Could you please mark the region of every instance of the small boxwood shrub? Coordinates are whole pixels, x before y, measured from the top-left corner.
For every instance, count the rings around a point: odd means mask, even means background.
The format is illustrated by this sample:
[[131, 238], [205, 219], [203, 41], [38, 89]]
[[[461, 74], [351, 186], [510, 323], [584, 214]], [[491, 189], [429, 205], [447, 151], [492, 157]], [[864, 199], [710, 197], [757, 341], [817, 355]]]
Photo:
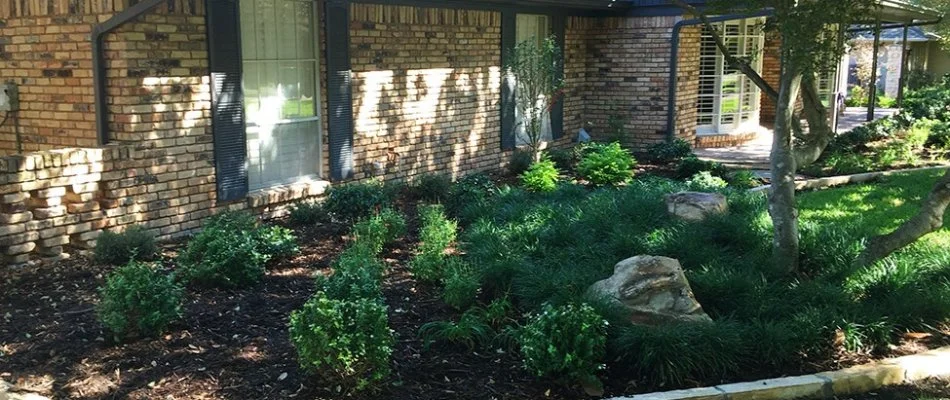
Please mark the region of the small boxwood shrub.
[[268, 259], [279, 259], [289, 257], [295, 254], [299, 251], [296, 238], [292, 230], [278, 226], [263, 226], [256, 228], [253, 232], [258, 243], [259, 251], [268, 257]]
[[420, 231], [420, 238], [422, 242], [415, 257], [410, 262], [410, 269], [417, 278], [424, 281], [437, 282], [443, 278], [445, 265], [447, 257], [444, 251], [456, 240], [457, 230], [457, 223], [445, 217], [442, 205], [425, 205], [418, 208], [421, 222]]
[[325, 209], [335, 221], [350, 224], [367, 217], [389, 205], [392, 199], [391, 190], [378, 181], [369, 181], [332, 186], [323, 205]]
[[100, 301], [96, 308], [98, 319], [120, 340], [134, 334], [146, 336], [155, 336], [161, 334], [170, 323], [180, 317], [183, 290], [172, 278], [148, 264], [134, 261], [108, 274], [105, 285], [99, 289]]
[[678, 138], [672, 141], [667, 141], [651, 146], [645, 154], [646, 159], [654, 163], [661, 164], [667, 164], [677, 162], [693, 155], [692, 151], [692, 147], [690, 143], [682, 139]]
[[441, 202], [447, 199], [453, 183], [451, 177], [446, 174], [425, 174], [416, 178], [411, 187], [414, 198], [432, 202]]
[[584, 154], [577, 166], [577, 172], [579, 176], [594, 185], [616, 185], [628, 182], [634, 175], [633, 169], [636, 165], [636, 161], [631, 154], [618, 143], [614, 142], [609, 144], [591, 144], [584, 150]]
[[728, 170], [721, 164], [717, 162], [702, 160], [696, 157], [688, 157], [681, 160], [677, 165], [676, 175], [681, 179], [687, 179], [692, 177], [701, 172], [709, 172], [711, 175], [723, 178], [727, 176]]
[[153, 234], [141, 226], [132, 225], [120, 233], [108, 231], [103, 231], [96, 240], [96, 246], [93, 253], [95, 261], [100, 264], [123, 265], [133, 260], [146, 261], [154, 259], [158, 253], [158, 248]]
[[397, 240], [406, 234], [407, 224], [404, 216], [397, 211], [387, 208], [355, 224], [353, 228], [353, 234], [358, 241], [369, 246], [377, 254], [382, 251], [384, 246]]
[[259, 250], [259, 242], [254, 232], [224, 232], [206, 229], [194, 237], [180, 257], [181, 265], [181, 276], [185, 281], [206, 286], [216, 286], [232, 288], [236, 288], [248, 286], [258, 282], [265, 273], [265, 264], [271, 258]]
[[549, 159], [544, 159], [531, 165], [520, 177], [523, 186], [530, 191], [539, 192], [549, 192], [556, 189], [559, 177], [559, 174], [554, 162]]
[[320, 223], [325, 223], [330, 221], [330, 216], [321, 203], [314, 201], [306, 201], [295, 204], [290, 208], [288, 216], [289, 222], [296, 226], [301, 226], [314, 225]]
[[446, 304], [460, 310], [470, 307], [477, 299], [480, 288], [480, 277], [475, 268], [463, 260], [459, 257], [450, 257], [446, 263], [443, 293], [443, 298]]
[[525, 368], [539, 376], [559, 376], [574, 380], [588, 386], [599, 386], [598, 372], [604, 368], [604, 360], [606, 349], [606, 321], [589, 305], [569, 305], [557, 307], [546, 304], [541, 313], [534, 316], [522, 330], [520, 339]]
[[689, 189], [695, 191], [708, 192], [719, 191], [726, 188], [728, 184], [725, 180], [717, 176], [713, 176], [709, 171], [702, 171], [693, 176], [686, 182]]
[[[373, 299], [378, 300], [382, 299], [381, 283], [381, 267], [376, 259], [371, 258], [359, 260], [349, 260], [345, 263], [338, 263], [334, 272], [330, 277], [318, 276], [316, 280], [317, 293], [323, 293], [327, 298], [339, 300], [356, 299]], [[354, 264], [364, 263], [369, 265], [359, 266]]]
[[289, 326], [290, 338], [296, 350], [299, 363], [302, 369], [319, 377], [325, 383], [332, 387], [338, 385], [347, 392], [358, 391], [370, 388], [387, 377], [390, 371], [390, 358], [394, 341], [393, 334], [389, 328], [386, 307], [377, 300], [364, 298], [334, 299], [319, 294], [310, 300], [301, 309], [291, 313]]

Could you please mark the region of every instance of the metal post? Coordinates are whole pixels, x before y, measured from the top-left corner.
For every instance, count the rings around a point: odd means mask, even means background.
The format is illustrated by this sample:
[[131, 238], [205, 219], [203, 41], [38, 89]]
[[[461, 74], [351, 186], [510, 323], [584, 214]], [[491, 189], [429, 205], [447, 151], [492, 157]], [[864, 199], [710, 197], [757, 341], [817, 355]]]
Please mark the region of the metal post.
[[903, 28], [903, 37], [901, 59], [901, 66], [897, 98], [897, 107], [901, 109], [903, 105], [904, 91], [906, 83], [907, 69], [908, 68], [907, 61], [908, 48], [909, 26], [905, 25]]
[[872, 55], [872, 68], [869, 86], [868, 100], [867, 121], [870, 122], [874, 120], [877, 98], [877, 82], [879, 50], [880, 45], [881, 27], [881, 22], [878, 20], [875, 27], [874, 34], [875, 34]]
[[[840, 86], [842, 72], [841, 67], [843, 60], [839, 59], [835, 67], [832, 97], [828, 98], [832, 112], [831, 118], [832, 118], [831, 124], [834, 128], [836, 134], [841, 111], [839, 99], [839, 93], [842, 89]], [[839, 49], [844, 48], [845, 42], [845, 26], [840, 23], [837, 27], [838, 45]]]

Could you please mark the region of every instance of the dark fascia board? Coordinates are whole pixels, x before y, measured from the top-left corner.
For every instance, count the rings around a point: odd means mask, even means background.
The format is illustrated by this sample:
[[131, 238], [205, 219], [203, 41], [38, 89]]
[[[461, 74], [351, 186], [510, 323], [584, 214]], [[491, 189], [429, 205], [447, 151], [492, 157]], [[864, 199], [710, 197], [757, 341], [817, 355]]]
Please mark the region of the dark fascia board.
[[599, 16], [622, 15], [631, 7], [629, 0], [618, 1], [602, 0], [473, 0], [352, 0], [353, 3], [358, 3], [411, 6], [430, 8], [456, 8], [472, 10], [507, 11], [546, 14], [557, 14], [577, 16]]

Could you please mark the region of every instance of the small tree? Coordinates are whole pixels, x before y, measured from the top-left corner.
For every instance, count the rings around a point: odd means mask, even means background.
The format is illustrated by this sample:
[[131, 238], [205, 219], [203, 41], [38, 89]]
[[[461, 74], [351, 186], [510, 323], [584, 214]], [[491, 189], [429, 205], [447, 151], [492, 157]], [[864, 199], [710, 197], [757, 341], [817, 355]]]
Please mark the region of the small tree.
[[535, 162], [540, 161], [541, 147], [543, 140], [543, 123], [549, 118], [551, 110], [561, 94], [563, 82], [559, 75], [559, 67], [561, 63], [561, 53], [554, 37], [552, 36], [539, 41], [534, 39], [524, 41], [516, 45], [511, 55], [509, 63], [505, 66], [507, 78], [515, 82], [515, 88], [516, 109], [521, 117], [520, 123], [524, 128], [528, 141], [527, 145], [531, 151]]

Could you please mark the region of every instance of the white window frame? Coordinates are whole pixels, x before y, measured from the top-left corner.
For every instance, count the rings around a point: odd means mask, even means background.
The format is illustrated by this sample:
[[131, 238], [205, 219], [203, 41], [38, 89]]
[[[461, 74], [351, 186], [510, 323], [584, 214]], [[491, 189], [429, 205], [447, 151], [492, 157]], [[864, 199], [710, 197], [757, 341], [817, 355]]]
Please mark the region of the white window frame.
[[[729, 69], [724, 56], [715, 44], [710, 34], [704, 32], [700, 50], [700, 60], [714, 58], [715, 70], [712, 80], [713, 90], [712, 94], [703, 94], [703, 87], [700, 88], [697, 100], [697, 109], [703, 98], [712, 98], [712, 111], [697, 110], [697, 135], [708, 135], [729, 134], [745, 126], [759, 124], [761, 91], [748, 77], [737, 71], [727, 74]], [[756, 72], [761, 73], [763, 66], [762, 50], [764, 46], [764, 33], [760, 27], [765, 21], [760, 18], [747, 19], [721, 22], [715, 25], [724, 41], [729, 45], [731, 40], [737, 50], [735, 56], [740, 57], [752, 57], [751, 65]], [[727, 77], [737, 79], [737, 93], [728, 95], [724, 93], [723, 87]], [[728, 98], [735, 98], [738, 103], [736, 112], [724, 113], [722, 106]], [[708, 74], [704, 74], [700, 69], [700, 85], [710, 78]], [[730, 122], [729, 117], [734, 117]], [[715, 53], [711, 54], [713, 48]]]

